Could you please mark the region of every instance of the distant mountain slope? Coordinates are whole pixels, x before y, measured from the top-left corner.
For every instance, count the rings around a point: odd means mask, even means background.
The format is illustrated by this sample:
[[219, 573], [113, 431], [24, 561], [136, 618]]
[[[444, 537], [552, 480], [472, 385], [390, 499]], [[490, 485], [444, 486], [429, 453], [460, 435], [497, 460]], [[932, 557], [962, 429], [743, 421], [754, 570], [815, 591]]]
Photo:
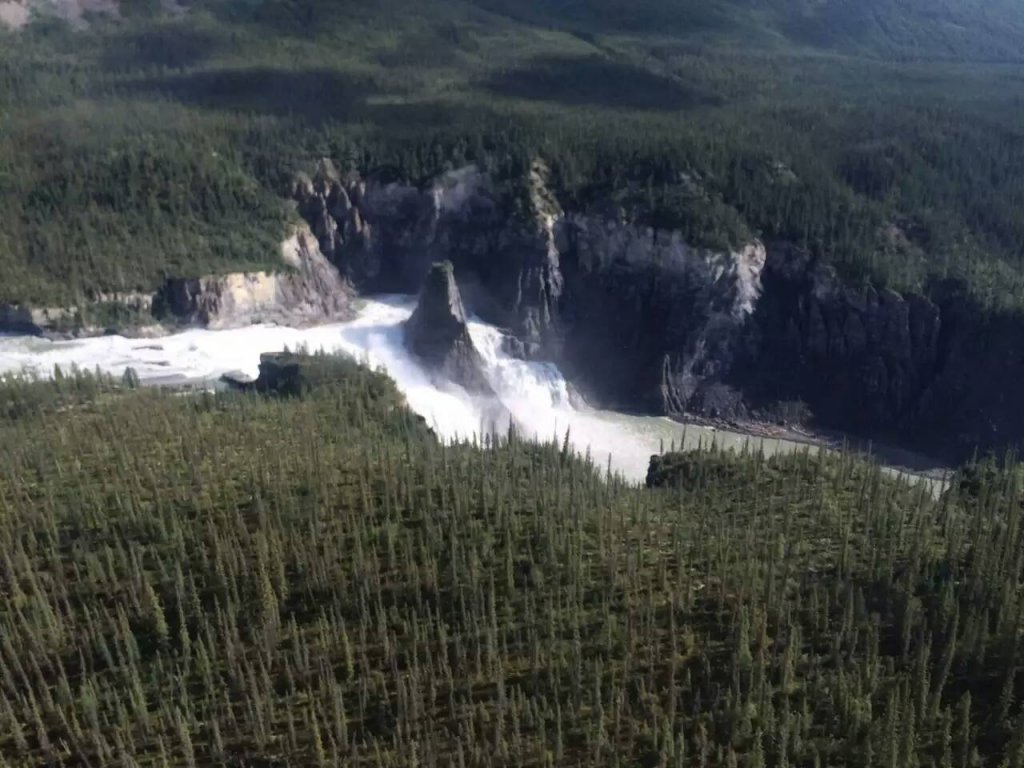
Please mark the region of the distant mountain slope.
[[1024, 54], [1024, 4], [1007, 0], [715, 0], [637, 0], [627, 3], [620, 0], [472, 0], [476, 5], [536, 24], [549, 24], [588, 34], [628, 34], [718, 38], [768, 45], [790, 44], [890, 57], [934, 59], [1021, 60]]
[[66, 20], [76, 25], [82, 25], [90, 14], [117, 14], [119, 10], [118, 0], [6, 0], [0, 3], [0, 26], [5, 25], [12, 28], [21, 28], [31, 19], [33, 14], [53, 15]]
[[109, 291], [150, 291], [168, 277], [259, 268], [275, 263], [289, 214], [282, 199], [289, 177], [327, 155], [342, 165], [416, 181], [468, 162], [478, 162], [505, 180], [521, 177], [533, 158], [542, 157], [556, 170], [556, 190], [569, 208], [619, 196], [633, 216], [683, 229], [705, 244], [735, 241], [739, 233], [793, 241], [853, 274], [895, 287], [923, 290], [935, 276], [962, 276], [986, 302], [1024, 306], [1024, 103], [1016, 96], [1024, 90], [1024, 3], [992, 0], [243, 0], [0, 0], [0, 172], [0, 302], [74, 306]]
[[818, 46], [907, 57], [985, 60], [1021, 60], [1024, 55], [1024, 4], [1006, 0], [776, 0], [775, 16], [779, 27], [790, 39]]
[[791, 45], [899, 59], [998, 61], [1024, 60], [1024, 4], [1013, 0], [630, 0], [425, 0], [387, 0], [370, 4], [339, 0], [193, 0], [181, 4], [175, 0], [133, 0], [127, 4], [113, 0], [0, 0], [0, 26], [21, 28], [33, 14], [62, 17], [81, 27], [91, 15], [132, 15], [160, 9], [205, 9], [240, 20], [248, 18], [262, 21], [279, 33], [294, 25], [314, 26], [342, 18], [407, 13], [432, 15], [440, 21], [471, 20], [475, 10], [484, 10], [534, 26], [556, 28], [584, 36], [655, 36], [771, 46]]

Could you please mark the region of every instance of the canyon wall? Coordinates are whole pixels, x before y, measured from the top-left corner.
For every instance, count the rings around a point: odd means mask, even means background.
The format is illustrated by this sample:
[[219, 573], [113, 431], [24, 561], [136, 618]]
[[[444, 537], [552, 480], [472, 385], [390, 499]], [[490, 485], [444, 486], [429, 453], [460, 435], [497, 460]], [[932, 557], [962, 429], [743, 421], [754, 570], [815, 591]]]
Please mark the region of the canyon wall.
[[264, 323], [298, 326], [351, 319], [354, 315], [351, 307], [354, 291], [335, 266], [320, 253], [319, 242], [303, 224], [281, 246], [281, 266], [278, 270], [233, 273], [169, 279], [153, 293], [139, 292], [98, 294], [79, 306], [35, 307], [0, 304], [0, 332], [43, 335], [53, 338], [91, 336], [114, 332], [130, 335], [159, 335], [175, 327], [192, 326], [221, 329]]
[[[289, 193], [304, 221], [283, 246], [280, 270], [171, 279], [154, 294], [112, 294], [96, 297], [93, 309], [0, 307], [0, 330], [56, 336], [118, 332], [158, 333], [183, 324], [217, 328], [268, 322], [295, 326], [350, 318], [355, 292], [417, 294], [432, 263], [451, 261], [466, 308], [510, 332], [509, 351], [521, 357], [556, 362], [592, 405], [679, 417], [688, 414], [726, 421], [754, 420], [832, 428], [917, 449], [940, 459], [964, 459], [976, 448], [999, 451], [1024, 445], [1024, 411], [1018, 404], [1017, 383], [1024, 380], [1024, 318], [982, 309], [956, 283], [937, 283], [921, 294], [901, 293], [845, 281], [831, 267], [789, 243], [752, 241], [724, 251], [693, 247], [677, 232], [636, 225], [611, 203], [566, 212], [551, 191], [546, 167], [538, 162], [516, 187], [498, 183], [474, 167], [453, 170], [419, 186], [340, 172], [323, 160], [312, 176], [297, 176]], [[109, 324], [94, 320], [113, 311]]]
[[678, 232], [635, 226], [612, 204], [565, 212], [548, 188], [546, 167], [536, 162], [525, 185], [525, 212], [504, 188], [473, 167], [445, 173], [422, 187], [340, 173], [325, 160], [312, 177], [299, 177], [291, 193], [326, 254], [361, 291], [416, 293], [431, 262], [451, 260], [470, 310], [514, 333], [521, 355], [557, 362], [593, 405], [668, 415], [692, 414], [725, 420], [759, 419], [786, 423], [805, 422], [892, 441], [947, 458], [964, 458], [976, 447], [998, 450], [1024, 442], [1024, 417], [1016, 402], [1016, 384], [1024, 373], [1024, 319], [983, 312], [955, 285], [937, 285], [924, 296], [847, 283], [830, 267], [790, 244], [751, 242], [723, 252], [691, 247]]
[[283, 271], [267, 272], [233, 273], [192, 278], [171, 279], [158, 292], [154, 300], [154, 314], [158, 317], [173, 318], [174, 322], [217, 329], [262, 323], [306, 325], [350, 318], [352, 291], [338, 271], [321, 253], [317, 239], [305, 228], [293, 234], [282, 246]]

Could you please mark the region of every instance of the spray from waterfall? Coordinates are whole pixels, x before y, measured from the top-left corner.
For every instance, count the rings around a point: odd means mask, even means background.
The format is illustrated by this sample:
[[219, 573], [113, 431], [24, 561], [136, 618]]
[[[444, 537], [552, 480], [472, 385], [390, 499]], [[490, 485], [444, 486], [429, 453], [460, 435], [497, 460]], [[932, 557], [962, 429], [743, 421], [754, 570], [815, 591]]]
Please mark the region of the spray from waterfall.
[[[118, 376], [131, 366], [143, 384], [163, 385], [214, 383], [223, 373], [236, 372], [256, 376], [261, 353], [300, 348], [346, 353], [373, 367], [383, 368], [395, 381], [410, 405], [445, 439], [467, 438], [487, 432], [507, 430], [509, 420], [527, 437], [562, 440], [567, 432], [575, 450], [589, 454], [599, 467], [609, 463], [612, 469], [635, 481], [643, 478], [651, 455], [672, 445], [683, 445], [684, 427], [663, 418], [633, 416], [573, 406], [569, 385], [555, 364], [519, 360], [503, 352], [503, 332], [474, 318], [468, 328], [485, 365], [485, 372], [496, 397], [472, 396], [459, 387], [436, 379], [404, 347], [402, 325], [414, 309], [415, 299], [402, 296], [366, 300], [358, 317], [352, 322], [300, 329], [275, 326], [257, 326], [221, 331], [195, 329], [157, 339], [130, 339], [119, 336], [63, 341], [17, 336], [0, 337], [0, 374], [26, 370], [41, 376], [52, 375], [55, 366], [103, 371]], [[749, 438], [719, 431], [716, 435], [693, 425], [686, 430], [686, 445], [694, 448], [699, 442], [742, 443]], [[781, 441], [765, 441], [766, 450], [775, 450]]]

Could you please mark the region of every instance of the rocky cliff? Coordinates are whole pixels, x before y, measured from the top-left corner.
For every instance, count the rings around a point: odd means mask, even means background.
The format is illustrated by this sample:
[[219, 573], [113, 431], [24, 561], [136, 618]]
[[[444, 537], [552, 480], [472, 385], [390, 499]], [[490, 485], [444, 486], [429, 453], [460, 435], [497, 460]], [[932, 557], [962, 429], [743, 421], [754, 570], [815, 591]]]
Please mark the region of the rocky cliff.
[[52, 307], [33, 307], [5, 304], [0, 306], [0, 332], [22, 334], [39, 334], [49, 329], [65, 327], [76, 321], [77, 315], [75, 308]]
[[772, 245], [763, 278], [764, 291], [745, 338], [741, 359], [727, 377], [753, 415], [784, 418], [796, 404], [820, 424], [899, 442], [932, 455], [957, 460], [968, 458], [975, 449], [1000, 451], [1024, 446], [1024, 414], [1017, 395], [1018, 382], [1024, 381], [1024, 317], [981, 308], [957, 282], [937, 282], [923, 295], [850, 285], [839, 278], [834, 270], [785, 243]]
[[260, 323], [303, 325], [350, 318], [352, 292], [337, 270], [321, 253], [317, 239], [306, 229], [295, 232], [282, 246], [283, 269], [278, 272], [235, 273], [192, 278], [171, 279], [158, 293], [154, 302], [154, 313], [159, 317], [171, 318], [176, 322], [218, 329]]
[[925, 393], [944, 371], [943, 309], [928, 297], [847, 284], [830, 268], [795, 248], [782, 243], [773, 245], [763, 279], [764, 291], [742, 353], [742, 360], [733, 371], [732, 382], [746, 392], [747, 401], [761, 409], [783, 415], [779, 404], [802, 403], [821, 421], [837, 424], [857, 423], [876, 430], [899, 425], [909, 429]]
[[506, 190], [493, 183], [488, 176], [471, 167], [440, 175], [423, 188], [379, 178], [364, 179], [353, 173], [339, 174], [331, 162], [323, 160], [312, 177], [299, 176], [291, 193], [319, 241], [322, 252], [335, 263], [355, 286], [365, 292], [416, 293], [433, 262], [452, 261], [467, 301], [483, 316], [513, 331], [535, 355], [557, 343], [557, 306], [562, 289], [556, 229], [563, 212], [544, 187], [540, 165], [531, 174], [531, 215], [513, 216]]
[[721, 384], [734, 363], [761, 292], [761, 275], [766, 259], [765, 247], [757, 241], [727, 253], [691, 248], [677, 233], [638, 227], [612, 219], [578, 215], [567, 218], [562, 225], [560, 264], [565, 286], [560, 304], [560, 320], [563, 330], [562, 363], [573, 378], [585, 379], [587, 371], [594, 371], [594, 382], [585, 388], [600, 400], [616, 406], [676, 415], [691, 411], [724, 416], [738, 407], [738, 398]]
[[89, 16], [119, 16], [119, 4], [114, 0], [0, 0], [0, 26], [17, 30], [25, 26], [34, 14], [62, 19], [68, 22], [73, 28], [80, 29], [87, 26]]
[[451, 260], [472, 311], [514, 332], [525, 355], [557, 362], [595, 404], [668, 415], [695, 414], [719, 418], [803, 421], [887, 439], [949, 457], [962, 457], [975, 447], [996, 448], [1024, 442], [1024, 419], [1015, 403], [1015, 383], [1024, 366], [1024, 318], [989, 316], [951, 286], [906, 295], [842, 281], [833, 269], [787, 243], [751, 242], [723, 252], [691, 247], [678, 232], [636, 226], [611, 204], [565, 212], [549, 188], [545, 166], [535, 163], [526, 182], [526, 207], [513, 205], [509, 190], [473, 167], [452, 171], [420, 186], [338, 171], [323, 161], [312, 177], [299, 177], [291, 192], [327, 255], [355, 285], [367, 291], [414, 292], [433, 261]]
[[100, 294], [81, 306], [59, 307], [35, 307], [0, 305], [0, 332], [43, 335], [56, 338], [99, 335], [115, 331], [129, 335], [159, 335], [174, 326], [188, 325], [219, 329], [259, 323], [302, 325], [349, 319], [353, 315], [351, 304], [355, 291], [320, 251], [318, 241], [306, 227], [302, 225], [281, 246], [281, 270], [235, 273], [170, 279], [154, 293], [133, 292]]
[[415, 292], [433, 260], [451, 260], [474, 312], [512, 331], [524, 356], [557, 361], [591, 399], [604, 405], [666, 413], [733, 407], [735, 402], [709, 405], [734, 396], [719, 385], [732, 365], [738, 340], [759, 299], [766, 256], [764, 245], [755, 242], [724, 254], [688, 246], [677, 232], [654, 230], [625, 223], [614, 209], [567, 214], [550, 191], [547, 170], [540, 162], [532, 166], [525, 184], [526, 214], [511, 214], [509, 193], [473, 167], [442, 174], [423, 188], [341, 173], [325, 160], [313, 176], [298, 178], [292, 194], [320, 240], [321, 248], [357, 286], [369, 292]]

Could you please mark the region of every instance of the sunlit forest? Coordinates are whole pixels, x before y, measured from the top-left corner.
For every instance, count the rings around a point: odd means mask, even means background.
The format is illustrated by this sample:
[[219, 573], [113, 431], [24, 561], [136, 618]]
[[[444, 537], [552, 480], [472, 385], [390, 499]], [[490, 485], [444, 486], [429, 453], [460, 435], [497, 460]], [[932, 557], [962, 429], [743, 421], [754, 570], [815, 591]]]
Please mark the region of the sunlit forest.
[[0, 301], [80, 305], [107, 291], [151, 290], [167, 277], [273, 265], [291, 214], [283, 202], [291, 176], [327, 156], [343, 168], [418, 183], [447, 168], [477, 162], [507, 188], [511, 214], [527, 168], [538, 157], [553, 169], [554, 193], [569, 211], [612, 200], [634, 221], [680, 229], [692, 243], [723, 248], [757, 237], [798, 242], [854, 279], [925, 291], [946, 276], [961, 279], [984, 304], [1016, 308], [1024, 295], [1020, 274], [1024, 233], [1024, 149], [1021, 57], [1024, 13], [1012, 2], [850, 2], [646, 0], [629, 4], [567, 0], [391, 0], [375, 3], [323, 0], [203, 0], [181, 3], [122, 3], [119, 16], [94, 14], [76, 27], [40, 12], [19, 32], [0, 29], [0, 267]]
[[445, 446], [407, 409], [389, 379], [342, 359], [298, 358], [300, 375], [279, 392], [176, 395], [70, 371], [47, 383], [7, 380], [0, 392], [0, 764], [124, 766], [569, 766], [1021, 766], [1024, 762], [1024, 677], [1021, 673], [1024, 554], [1020, 473], [989, 463], [966, 468], [942, 495], [887, 476], [875, 464], [811, 449], [768, 459], [756, 451], [671, 453], [653, 459], [647, 487], [627, 485], [557, 441], [539, 445], [512, 434]]
[[[297, 355], [284, 385], [218, 392], [169, 392], [78, 370], [0, 381], [0, 768], [39, 767], [514, 766], [1024, 768], [1024, 477], [1013, 457], [972, 461], [940, 486], [895, 477], [867, 458], [810, 448], [783, 455], [664, 446], [641, 486], [624, 481], [559, 439], [539, 443], [514, 431], [450, 445], [440, 441], [383, 374], [341, 358]], [[271, 267], [295, 213], [284, 203], [292, 176], [323, 157], [368, 176], [422, 183], [442, 170], [474, 163], [491, 173], [512, 217], [531, 215], [521, 195], [529, 167], [539, 157], [550, 167], [552, 192], [567, 211], [615, 204], [631, 221], [680, 230], [690, 243], [724, 249], [757, 237], [798, 243], [852, 279], [923, 292], [952, 277], [989, 309], [1024, 308], [1024, 10], [1009, 0], [763, 0], [593, 0], [185, 0], [124, 2], [117, 15], [88, 14], [74, 24], [40, 11], [21, 30], [0, 29], [0, 303], [83, 305], [113, 291], [152, 290], [168, 277]]]

